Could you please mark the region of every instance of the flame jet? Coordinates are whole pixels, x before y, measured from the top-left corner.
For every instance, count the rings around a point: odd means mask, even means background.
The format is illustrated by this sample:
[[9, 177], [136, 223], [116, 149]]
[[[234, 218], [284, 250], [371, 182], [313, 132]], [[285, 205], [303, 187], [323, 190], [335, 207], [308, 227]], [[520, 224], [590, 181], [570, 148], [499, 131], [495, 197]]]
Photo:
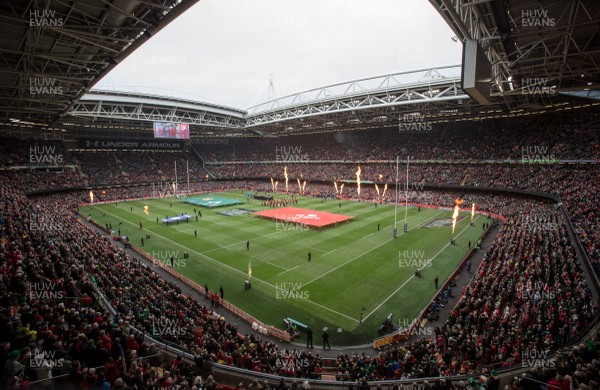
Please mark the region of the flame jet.
[[357, 193], [360, 198], [361, 188], [361, 169], [359, 165], [358, 168], [358, 169], [355, 174], [356, 174], [357, 192]]

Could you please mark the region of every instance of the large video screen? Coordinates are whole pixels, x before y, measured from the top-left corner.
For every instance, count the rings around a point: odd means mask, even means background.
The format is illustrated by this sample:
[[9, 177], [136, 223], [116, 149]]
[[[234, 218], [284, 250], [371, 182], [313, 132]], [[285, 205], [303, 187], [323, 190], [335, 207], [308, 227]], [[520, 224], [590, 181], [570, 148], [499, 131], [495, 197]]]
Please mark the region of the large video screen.
[[190, 139], [189, 124], [180, 123], [160, 122], [154, 122], [154, 137], [157, 138], [180, 139]]

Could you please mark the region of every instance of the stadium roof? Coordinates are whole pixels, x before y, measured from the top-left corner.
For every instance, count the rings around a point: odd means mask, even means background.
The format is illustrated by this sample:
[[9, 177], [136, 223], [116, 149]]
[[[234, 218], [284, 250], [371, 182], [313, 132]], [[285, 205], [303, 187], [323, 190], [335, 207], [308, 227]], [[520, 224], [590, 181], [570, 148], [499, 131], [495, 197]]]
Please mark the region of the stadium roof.
[[535, 80], [556, 88], [559, 92], [598, 88], [600, 80], [600, 2], [596, 0], [524, 0], [514, 1], [492, 0], [429, 0], [454, 31], [459, 40], [476, 39], [486, 51], [493, 68], [493, 80], [499, 90], [504, 91], [503, 95], [509, 105], [517, 104], [523, 94], [523, 90]]
[[120, 62], [155, 34], [199, 0], [44, 0], [1, 2], [0, 7], [0, 105], [0, 120], [15, 119], [50, 124], [55, 123], [97, 82]]
[[[91, 90], [92, 86], [124, 58], [198, 0], [127, 1], [117, 0], [49, 1], [42, 7], [33, 1], [16, 7], [0, 7], [1, 31], [6, 38], [0, 44], [0, 52], [3, 62], [0, 66], [0, 122], [7, 124], [2, 131], [22, 131], [26, 126], [43, 131], [99, 135], [113, 127], [121, 133], [132, 132], [148, 135], [155, 120], [192, 123], [191, 134], [196, 137], [269, 136], [392, 127], [406, 121], [441, 122], [495, 118], [569, 109], [599, 104], [588, 91], [598, 90], [600, 74], [600, 3], [596, 0], [526, 0], [512, 3], [501, 0], [429, 0], [456, 33], [456, 40], [477, 40], [484, 49], [492, 65], [493, 86], [490, 105], [479, 104], [462, 92], [459, 65], [437, 67], [374, 77], [334, 84], [274, 99], [244, 110], [182, 98], [152, 94]], [[51, 87], [61, 87], [59, 94]]]

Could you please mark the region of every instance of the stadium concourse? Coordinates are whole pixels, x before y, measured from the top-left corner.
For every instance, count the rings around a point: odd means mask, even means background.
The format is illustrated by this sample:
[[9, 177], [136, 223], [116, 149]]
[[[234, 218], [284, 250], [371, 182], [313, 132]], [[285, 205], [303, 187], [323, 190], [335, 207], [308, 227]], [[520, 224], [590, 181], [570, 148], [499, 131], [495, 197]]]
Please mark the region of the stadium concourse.
[[[447, 125], [437, 133], [386, 137], [388, 130], [336, 136], [325, 135], [263, 140], [238, 140], [207, 153], [201, 144], [193, 146], [213, 164], [192, 163], [192, 191], [214, 191], [238, 188], [269, 192], [269, 177], [282, 177], [284, 163], [273, 163], [276, 145], [297, 145], [310, 159], [297, 164], [287, 163], [290, 177], [306, 179], [311, 196], [335, 196], [333, 180], [352, 180], [359, 161], [367, 179], [383, 182], [393, 178], [393, 164], [368, 160], [393, 160], [396, 154], [443, 162], [420, 162], [412, 166], [411, 183], [466, 185], [462, 188], [411, 191], [409, 201], [451, 207], [457, 196], [479, 205], [480, 210], [498, 213], [507, 219], [484, 249], [480, 266], [473, 269], [473, 279], [447, 306], [448, 320], [436, 322], [435, 334], [366, 354], [336, 353], [335, 379], [355, 382], [465, 375], [494, 383], [492, 370], [525, 365], [528, 356], [523, 351], [561, 351], [549, 367], [532, 368], [526, 377], [512, 382], [513, 389], [536, 389], [535, 380], [565, 388], [598, 388], [600, 369], [600, 342], [596, 331], [585, 344], [580, 339], [598, 319], [598, 294], [591, 286], [600, 271], [599, 149], [600, 119], [597, 111], [576, 110], [566, 115], [551, 114], [533, 119]], [[0, 258], [2, 382], [8, 388], [25, 387], [29, 381], [48, 386], [52, 376], [64, 375], [53, 383], [74, 388], [98, 386], [150, 388], [157, 387], [216, 388], [207, 382], [225, 380], [210, 374], [214, 363], [302, 380], [319, 378], [324, 370], [316, 349], [303, 355], [308, 364], [291, 369], [285, 365], [289, 347], [245, 331], [213, 311], [202, 297], [196, 297], [84, 224], [72, 213], [78, 203], [88, 202], [88, 191], [81, 188], [82, 183], [101, 186], [94, 189], [101, 200], [118, 200], [153, 195], [152, 181], [169, 180], [174, 161], [194, 161], [194, 157], [181, 153], [139, 152], [69, 152], [59, 141], [52, 143], [63, 156], [60, 172], [34, 170], [28, 157], [31, 141], [11, 139], [2, 141], [0, 163], [4, 168], [0, 174]], [[195, 355], [194, 365], [155, 355], [156, 349], [142, 336], [151, 332], [153, 323], [168, 319], [184, 330], [178, 335], [164, 335], [161, 339]], [[513, 193], [497, 192], [493, 188], [510, 188], [559, 195], [562, 206]], [[527, 151], [532, 144], [543, 149], [545, 163], [497, 163], [476, 161], [497, 159], [540, 160]], [[587, 272], [578, 255], [574, 239], [579, 239], [597, 274]], [[436, 389], [465, 388], [474, 385], [459, 381], [433, 384]], [[229, 151], [236, 142], [246, 142], [243, 156], [237, 151], [235, 169]], [[366, 187], [362, 200], [376, 199], [375, 189]], [[593, 160], [597, 163], [558, 164], [557, 160]], [[209, 173], [234, 181], [203, 181]], [[577, 236], [570, 237], [566, 215], [570, 217]], [[312, 155], [335, 162], [310, 163]], [[30, 229], [36, 221], [46, 223], [46, 229]], [[111, 313], [102, 303], [107, 302], [117, 313]], [[61, 193], [31, 191], [61, 189]], [[467, 186], [491, 188], [482, 192]], [[318, 178], [332, 184], [311, 183]], [[269, 381], [271, 387], [277, 388], [278, 380]], [[127, 183], [123, 188], [107, 186]]]

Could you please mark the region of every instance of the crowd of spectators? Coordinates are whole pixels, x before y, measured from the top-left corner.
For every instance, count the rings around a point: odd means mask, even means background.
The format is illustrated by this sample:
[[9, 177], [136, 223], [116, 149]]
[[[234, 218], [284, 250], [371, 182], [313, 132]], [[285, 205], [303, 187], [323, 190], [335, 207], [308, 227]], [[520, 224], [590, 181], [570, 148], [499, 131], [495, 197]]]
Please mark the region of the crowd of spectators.
[[525, 156], [540, 154], [566, 159], [598, 159], [600, 155], [600, 143], [598, 139], [600, 120], [598, 110], [574, 110], [569, 113], [560, 113], [469, 122], [439, 123], [431, 124], [431, 132], [401, 132], [398, 127], [390, 129], [331, 133], [304, 136], [300, 135], [274, 138], [254, 137], [230, 139], [227, 144], [204, 144], [200, 142], [193, 145], [207, 162], [247, 161], [275, 161], [283, 163], [297, 161], [344, 161], [395, 160], [397, 156], [423, 160], [454, 160], [521, 159]]
[[[1, 300], [0, 311], [2, 384], [10, 388], [22, 388], [33, 382], [38, 385], [49, 386], [53, 377], [59, 376], [55, 383], [70, 388], [112, 387], [159, 388], [212, 388], [205, 383], [211, 381], [211, 361], [259, 371], [295, 375], [274, 363], [282, 354], [272, 342], [264, 341], [253, 335], [239, 335], [235, 325], [227, 322], [208, 307], [185, 295], [177, 285], [162, 279], [151, 266], [133, 258], [91, 229], [78, 222], [69, 211], [77, 206], [78, 198], [70, 195], [58, 195], [30, 198], [24, 196], [25, 182], [9, 182], [7, 177], [1, 177], [0, 236], [0, 282]], [[161, 360], [147, 340], [147, 336], [174, 343], [196, 354], [196, 365], [185, 364], [180, 360]], [[100, 291], [116, 311], [114, 315], [100, 304], [96, 291]], [[304, 368], [298, 375], [308, 375], [307, 368], [315, 369], [320, 358], [311, 356], [312, 365]]]
[[73, 153], [90, 185], [129, 184], [146, 183], [166, 181], [175, 181], [175, 167], [177, 163], [177, 175], [179, 182], [187, 181], [188, 173], [191, 181], [198, 180], [206, 178], [206, 173], [198, 161], [192, 156], [182, 152], [151, 152], [129, 151], [113, 152], [95, 151]]
[[[194, 352], [199, 359], [227, 364], [262, 372], [297, 377], [311, 377], [321, 369], [320, 357], [304, 355], [312, 363], [293, 367], [281, 363], [290, 358], [290, 351], [281, 351], [276, 344], [253, 336], [239, 336], [235, 325], [228, 323], [211, 309], [190, 297], [179, 287], [161, 278], [152, 267], [132, 258], [109, 241], [76, 221], [68, 212], [80, 199], [76, 196], [55, 195], [28, 199], [22, 195], [26, 184], [3, 177], [2, 240], [3, 258], [11, 259], [3, 263], [3, 288], [19, 285], [14, 296], [6, 295], [3, 312], [4, 342], [8, 341], [7, 354], [19, 352], [16, 360], [26, 361], [21, 348], [55, 351], [59, 344], [45, 340], [52, 335], [61, 340], [62, 367], [66, 364], [83, 372], [93, 366], [107, 368], [99, 370], [113, 386], [119, 378], [127, 384], [137, 383], [133, 373], [148, 370], [145, 385], [164, 379], [161, 375], [151, 374], [153, 365], [138, 357], [152, 354], [142, 334], [134, 331], [134, 327], [151, 336], [161, 326], [175, 327], [169, 332], [158, 332], [160, 338]], [[520, 362], [518, 352], [525, 348], [554, 349], [572, 340], [598, 313], [557, 212], [547, 204], [504, 196], [463, 194], [465, 201], [477, 203], [508, 218], [488, 252], [475, 280], [464, 292], [461, 300], [446, 323], [437, 329], [435, 338], [421, 340], [411, 345], [384, 350], [377, 356], [340, 356], [338, 361], [340, 377], [352, 380], [368, 380], [476, 373], [487, 365], [497, 363], [508, 365]], [[457, 193], [413, 193], [415, 202], [452, 205]], [[33, 298], [31, 292], [37, 285], [74, 299], [59, 303]], [[224, 189], [228, 186], [245, 186], [262, 191], [267, 183], [245, 182], [218, 183], [208, 182], [206, 190]], [[191, 382], [195, 378], [191, 367], [185, 373], [168, 366], [170, 376], [176, 383]], [[118, 315], [112, 316], [96, 302], [93, 286], [98, 288], [116, 310]], [[96, 352], [93, 359], [71, 351], [88, 345]], [[32, 221], [51, 223], [42, 231], [28, 229]], [[36, 370], [28, 372], [28, 379], [40, 379]], [[21, 333], [29, 336], [26, 345], [19, 343]], [[94, 375], [94, 381], [102, 380], [102, 375]], [[7, 381], [18, 381], [12, 375]], [[52, 360], [43, 366], [52, 366]]]
[[62, 141], [58, 140], [28, 139], [20, 139], [7, 137], [2, 139], [0, 146], [0, 167], [21, 167], [25, 166], [36, 167], [46, 167], [70, 165], [74, 163], [72, 157], [66, 150]]
[[504, 206], [503, 213], [508, 219], [495, 238], [471, 284], [464, 289], [461, 298], [445, 323], [435, 329], [434, 337], [421, 339], [409, 345], [388, 348], [375, 357], [341, 354], [338, 358], [338, 375], [345, 378], [356, 379], [365, 377], [369, 379], [429, 377], [456, 375], [472, 375], [483, 372], [489, 366], [500, 368], [529, 362], [527, 356], [542, 356], [537, 351], [552, 351], [576, 339], [576, 335], [590, 324], [598, 315], [598, 307], [586, 282], [567, 234], [558, 214], [546, 205], [531, 200]]
[[[46, 381], [53, 375], [66, 374], [62, 383], [73, 388], [99, 386], [149, 388], [153, 386], [193, 388], [195, 382], [211, 381], [205, 368], [216, 362], [256, 371], [295, 377], [318, 377], [322, 364], [320, 356], [299, 352], [309, 364], [293, 367], [283, 364], [298, 353], [279, 349], [277, 344], [253, 335], [239, 335], [237, 328], [176, 285], [161, 278], [153, 267], [133, 258], [102, 236], [77, 221], [70, 210], [89, 200], [87, 191], [28, 198], [24, 195], [34, 189], [72, 187], [83, 179], [76, 168], [60, 172], [30, 171], [3, 171], [0, 175], [0, 330], [2, 382], [13, 389], [33, 380]], [[462, 191], [425, 191], [416, 184], [459, 184], [523, 189], [560, 195], [596, 271], [600, 274], [600, 223], [597, 203], [600, 175], [597, 165], [527, 164], [413, 164], [410, 173], [414, 187], [407, 194], [409, 202], [451, 207], [459, 196], [479, 210], [501, 214], [506, 220], [486, 253], [472, 283], [465, 288], [446, 322], [435, 329], [435, 334], [404, 346], [389, 347], [374, 356], [341, 354], [337, 360], [338, 378], [358, 381], [396, 378], [400, 379], [478, 373], [527, 361], [525, 352], [555, 350], [575, 340], [599, 314], [559, 210], [547, 203], [512, 196]], [[445, 128], [432, 139], [411, 139], [411, 146], [433, 141], [432, 156], [450, 159], [488, 156], [521, 157], [514, 143], [546, 145], [559, 157], [597, 158], [598, 115], [590, 112], [579, 119], [567, 115], [553, 123], [555, 131], [541, 141], [539, 137], [549, 123], [537, 120], [522, 120], [513, 128], [504, 123], [471, 124], [474, 128], [461, 129]], [[164, 181], [165, 171], [177, 161], [179, 177], [186, 177], [185, 158], [179, 153], [75, 153], [82, 170], [96, 185]], [[400, 144], [378, 145], [379, 138], [357, 133], [321, 139], [300, 138], [301, 153], [316, 153], [330, 160], [367, 159], [378, 153], [393, 155]], [[192, 192], [240, 189], [271, 193], [271, 182], [245, 179], [279, 177], [279, 192], [283, 191], [283, 164], [213, 164], [217, 174], [237, 180], [190, 183]], [[288, 164], [291, 191], [298, 193], [295, 179], [308, 180], [305, 195], [335, 198], [341, 194], [334, 189], [333, 180], [354, 180], [357, 165], [341, 163]], [[559, 370], [528, 373], [543, 382], [562, 383], [567, 376], [581, 388], [598, 386], [598, 344], [577, 346], [559, 361]], [[152, 335], [196, 354], [196, 366], [157, 358], [145, 335]], [[96, 199], [105, 201], [162, 195], [156, 185], [96, 189]], [[362, 163], [362, 180], [393, 182], [396, 167], [390, 163]], [[275, 153], [274, 145], [248, 139], [247, 148], [235, 148], [245, 161], [252, 159], [268, 161], [264, 153]], [[394, 201], [391, 187], [384, 198], [371, 183], [363, 186], [360, 201]], [[5, 167], [22, 164], [18, 149], [22, 142], [11, 141], [1, 162]], [[215, 161], [229, 158], [231, 145], [210, 148]], [[205, 179], [201, 165], [194, 163], [190, 179]], [[348, 182], [341, 196], [356, 198], [356, 185]], [[116, 316], [100, 303], [98, 291], [116, 311]], [[526, 379], [519, 379], [513, 387], [531, 390]], [[465, 142], [465, 132], [472, 132], [473, 142]], [[508, 130], [500, 136], [494, 130], [503, 126]], [[346, 141], [360, 146], [347, 148]], [[332, 184], [311, 183], [318, 179]], [[169, 332], [156, 332], [167, 325]], [[517, 137], [513, 144], [505, 140]]]

